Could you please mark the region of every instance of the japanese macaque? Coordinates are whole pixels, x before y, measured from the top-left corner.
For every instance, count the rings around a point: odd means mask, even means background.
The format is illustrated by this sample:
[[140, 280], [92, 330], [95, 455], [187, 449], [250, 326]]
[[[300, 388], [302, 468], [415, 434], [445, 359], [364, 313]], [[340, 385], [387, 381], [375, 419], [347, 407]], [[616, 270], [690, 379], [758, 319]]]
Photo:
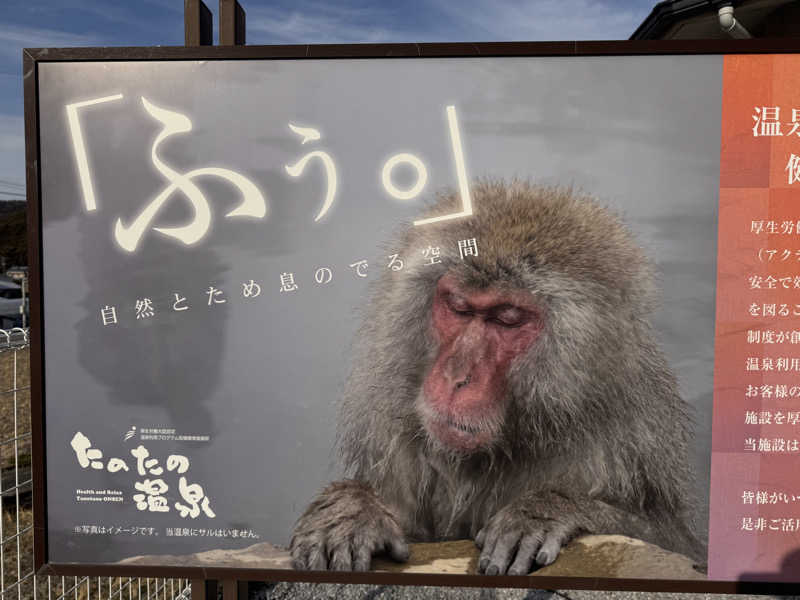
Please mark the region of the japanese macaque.
[[[298, 520], [290, 543], [295, 569], [368, 570], [374, 554], [384, 553], [401, 562], [409, 558], [408, 542], [471, 538], [481, 550], [478, 571], [487, 574], [523, 574], [554, 561], [565, 544], [580, 534], [625, 534], [703, 560], [703, 545], [694, 534], [687, 491], [692, 479], [686, 455], [691, 421], [673, 375], [646, 319], [656, 302], [651, 265], [622, 223], [594, 200], [568, 189], [484, 180], [471, 187], [475, 215], [406, 228], [391, 247], [406, 261], [402, 271], [387, 270], [375, 288], [355, 344], [354, 363], [340, 411], [339, 447], [350, 478], [328, 485]], [[441, 197], [426, 216], [443, 216], [461, 211], [461, 198], [453, 194]], [[459, 256], [459, 240], [476, 240], [477, 255]], [[422, 253], [430, 247], [442, 248], [438, 258]]]

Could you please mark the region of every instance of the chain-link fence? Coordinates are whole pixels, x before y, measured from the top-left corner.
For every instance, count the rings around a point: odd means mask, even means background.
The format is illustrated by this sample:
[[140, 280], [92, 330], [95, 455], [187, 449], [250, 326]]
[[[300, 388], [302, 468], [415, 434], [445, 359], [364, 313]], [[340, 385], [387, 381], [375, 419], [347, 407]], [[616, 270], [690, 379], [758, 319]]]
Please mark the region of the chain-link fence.
[[[190, 580], [122, 577], [36, 577], [34, 569], [31, 451], [30, 361], [27, 330], [16, 328], [11, 330], [0, 329], [0, 468], [2, 472], [0, 489], [0, 600], [91, 600], [191, 600]], [[251, 582], [247, 596], [253, 600], [274, 600], [330, 598], [349, 600], [430, 600], [436, 598], [472, 600], [540, 600], [562, 598], [566, 600], [643, 600], [654, 596], [646, 593], [613, 592], [518, 590], [376, 586], [370, 585], [263, 583]], [[660, 598], [683, 600], [690, 597], [696, 600], [712, 598], [706, 594], [658, 594]], [[753, 596], [739, 596], [737, 600], [753, 599]]]
[[172, 579], [101, 577], [37, 577], [34, 572], [31, 449], [30, 360], [27, 330], [19, 328], [0, 331], [0, 470], [2, 474], [0, 485], [0, 600], [46, 599], [51, 600], [106, 600], [187, 600], [192, 597], [189, 581], [185, 579]]

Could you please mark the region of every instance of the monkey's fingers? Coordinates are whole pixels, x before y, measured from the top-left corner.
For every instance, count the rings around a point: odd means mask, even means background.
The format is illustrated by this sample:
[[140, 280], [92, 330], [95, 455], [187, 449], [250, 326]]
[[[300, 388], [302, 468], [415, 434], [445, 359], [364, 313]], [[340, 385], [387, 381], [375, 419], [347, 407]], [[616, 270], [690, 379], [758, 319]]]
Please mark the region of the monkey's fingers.
[[327, 569], [327, 556], [325, 547], [321, 545], [317, 546], [314, 546], [309, 553], [307, 559], [308, 569], [322, 571]]
[[560, 523], [553, 523], [547, 533], [539, 551], [536, 557], [536, 563], [541, 566], [545, 566], [554, 562], [559, 554], [562, 547], [569, 538], [569, 527]]
[[508, 575], [526, 575], [531, 572], [534, 561], [534, 558], [542, 543], [542, 535], [538, 533], [524, 535], [517, 550], [515, 560], [508, 570]]
[[330, 570], [339, 571], [353, 571], [353, 555], [349, 539], [338, 543], [331, 548], [329, 565], [328, 566]]
[[291, 565], [293, 569], [298, 570], [309, 570], [309, 568], [305, 556], [301, 555], [295, 556], [293, 552], [291, 559]]
[[503, 534], [498, 539], [493, 551], [492, 551], [488, 565], [485, 569], [486, 575], [492, 575], [505, 574], [517, 548], [519, 547], [522, 534], [522, 530], [514, 530]]
[[481, 556], [480, 554], [478, 568], [480, 573], [485, 573], [491, 562], [491, 558], [500, 534], [500, 527], [497, 525], [498, 521], [495, 517], [491, 523], [484, 528], [483, 542]]
[[369, 570], [371, 565], [372, 549], [366, 545], [355, 545], [352, 552], [353, 560], [353, 570], [363, 572]]
[[300, 538], [296, 537], [292, 539], [290, 550], [292, 567], [298, 570], [327, 570], [327, 561], [326, 550], [324, 540], [320, 534], [315, 536], [304, 536]]
[[476, 534], [475, 540], [476, 546], [480, 549], [482, 549], [484, 545], [486, 534], [486, 528], [484, 527]]
[[480, 573], [485, 573], [491, 561], [491, 557], [498, 540], [500, 532], [500, 528], [497, 524], [496, 518], [486, 525], [482, 531], [482, 550], [479, 559], [478, 569]]
[[351, 543], [351, 552], [353, 560], [352, 567], [354, 571], [368, 571], [371, 566], [372, 555], [385, 551], [389, 553], [389, 541], [384, 543], [381, 539], [381, 534], [366, 530], [356, 534]]
[[392, 537], [386, 542], [385, 549], [390, 557], [397, 562], [405, 562], [409, 559], [410, 553], [408, 545], [402, 537]]

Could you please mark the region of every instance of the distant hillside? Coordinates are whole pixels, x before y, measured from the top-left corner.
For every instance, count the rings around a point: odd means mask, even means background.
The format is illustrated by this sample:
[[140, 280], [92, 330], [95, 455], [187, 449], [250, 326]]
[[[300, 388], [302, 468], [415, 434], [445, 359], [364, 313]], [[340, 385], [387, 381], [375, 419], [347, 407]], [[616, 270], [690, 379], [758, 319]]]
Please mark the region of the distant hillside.
[[26, 201], [22, 201], [0, 200], [0, 215], [4, 215], [8, 213], [11, 213], [25, 210]]
[[0, 256], [5, 257], [7, 267], [27, 265], [26, 212], [26, 203], [22, 201], [0, 201]]

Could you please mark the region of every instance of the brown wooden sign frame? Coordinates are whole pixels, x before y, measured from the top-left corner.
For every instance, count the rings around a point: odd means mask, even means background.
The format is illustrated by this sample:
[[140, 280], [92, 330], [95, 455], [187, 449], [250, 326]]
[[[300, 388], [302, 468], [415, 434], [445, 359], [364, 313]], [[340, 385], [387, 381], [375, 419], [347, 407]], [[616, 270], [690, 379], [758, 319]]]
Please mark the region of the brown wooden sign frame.
[[[670, 55], [708, 54], [762, 54], [800, 53], [800, 40], [786, 38], [720, 41], [623, 41], [389, 44], [239, 46], [147, 47], [23, 49], [23, 63], [28, 215], [28, 254], [30, 263], [31, 385], [33, 456], [35, 566], [39, 575], [177, 577], [197, 580], [248, 581], [275, 580], [336, 583], [576, 589], [714, 593], [800, 593], [800, 585], [781, 583], [568, 577], [550, 577], [429, 574], [314, 572], [228, 568], [148, 566], [48, 562], [46, 469], [44, 371], [44, 327], [42, 277], [41, 181], [40, 164], [38, 73], [40, 64], [56, 62], [222, 60], [327, 59], [363, 59], [380, 58], [415, 59], [457, 57], [516, 57]], [[194, 43], [202, 43], [196, 31]]]

